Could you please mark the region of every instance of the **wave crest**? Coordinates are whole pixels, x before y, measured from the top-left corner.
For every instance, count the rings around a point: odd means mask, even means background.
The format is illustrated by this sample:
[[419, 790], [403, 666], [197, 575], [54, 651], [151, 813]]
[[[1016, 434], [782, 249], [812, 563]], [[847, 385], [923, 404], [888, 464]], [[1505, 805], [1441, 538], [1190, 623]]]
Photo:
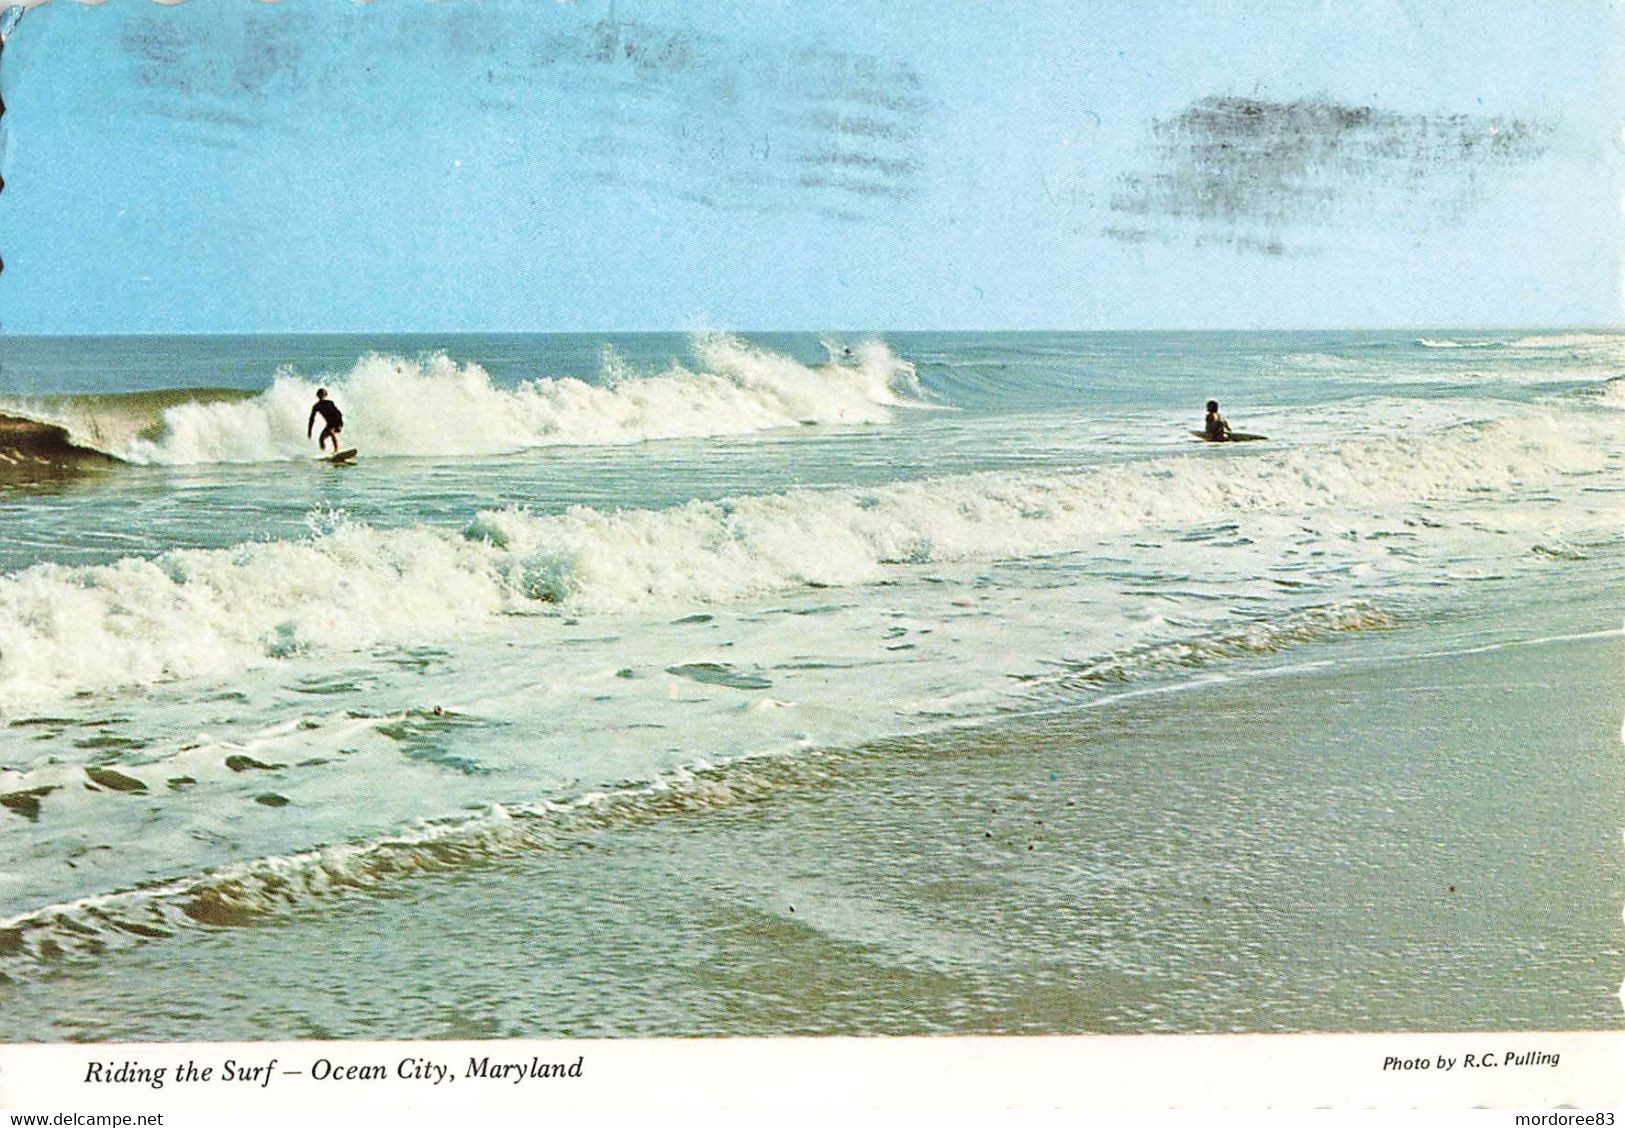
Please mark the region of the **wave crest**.
[[1059, 474], [1005, 472], [955, 476], [862, 489], [810, 490], [691, 503], [664, 510], [600, 510], [582, 506], [548, 516], [510, 508], [479, 513], [462, 533], [430, 526], [380, 530], [335, 518], [304, 539], [244, 544], [232, 549], [188, 550], [94, 566], [43, 564], [0, 578], [0, 703], [253, 668], [341, 640], [350, 649], [452, 638], [485, 629], [495, 618], [562, 602], [574, 611], [615, 612], [734, 601], [805, 587], [870, 583], [907, 564], [1009, 558], [1078, 550], [1104, 534], [1209, 523], [1221, 514], [1345, 505], [1380, 506], [1549, 480], [1568, 471], [1595, 469], [1601, 457], [1544, 416], [1531, 414], [1414, 438], [1297, 449], [1246, 459], [1179, 457]]
[[63, 477], [90, 466], [111, 461], [95, 450], [74, 441], [74, 436], [63, 426], [18, 415], [0, 414], [0, 482], [24, 482], [38, 478]]
[[[711, 335], [694, 341], [695, 369], [676, 364], [656, 374], [640, 373], [609, 349], [596, 384], [573, 378], [538, 378], [510, 387], [498, 386], [481, 365], [459, 363], [442, 352], [415, 359], [374, 354], [363, 357], [349, 372], [323, 382], [346, 415], [346, 438], [373, 456], [472, 456], [502, 454], [539, 446], [621, 444], [662, 439], [744, 434], [802, 425], [885, 423], [894, 407], [914, 402], [918, 391], [912, 366], [875, 341], [856, 350], [851, 364], [812, 366], [725, 335]], [[263, 394], [235, 402], [185, 403], [163, 411], [159, 435], [136, 437], [111, 453], [136, 463], [177, 464], [290, 460], [312, 455], [305, 427], [318, 382], [285, 368]]]
[[1463, 341], [1450, 338], [1419, 338], [1414, 343], [1421, 347], [1435, 349], [1479, 349], [1502, 348], [1507, 347], [1508, 342], [1501, 340], [1481, 340]]

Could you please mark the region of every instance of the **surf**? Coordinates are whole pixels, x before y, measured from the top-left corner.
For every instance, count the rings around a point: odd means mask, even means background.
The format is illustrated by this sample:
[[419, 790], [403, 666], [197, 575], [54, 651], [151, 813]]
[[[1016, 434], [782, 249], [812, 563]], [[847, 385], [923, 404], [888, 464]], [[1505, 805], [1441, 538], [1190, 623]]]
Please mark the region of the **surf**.
[[912, 366], [878, 341], [864, 342], [838, 361], [814, 366], [720, 333], [692, 339], [688, 364], [673, 362], [663, 370], [640, 371], [606, 347], [596, 380], [541, 376], [504, 387], [480, 364], [460, 362], [443, 352], [411, 357], [369, 352], [344, 372], [312, 376], [284, 366], [259, 394], [225, 389], [179, 389], [123, 395], [63, 396], [31, 401], [0, 401], [0, 411], [65, 431], [71, 445], [128, 463], [152, 465], [276, 462], [310, 457], [305, 425], [318, 386], [327, 388], [350, 422], [348, 438], [364, 443], [369, 457], [468, 457], [502, 455], [547, 446], [629, 444], [670, 439], [741, 435], [813, 425], [881, 425], [899, 408], [926, 405]]
[[0, 578], [0, 708], [23, 701], [239, 671], [326, 650], [334, 638], [349, 651], [469, 636], [511, 615], [636, 613], [747, 601], [811, 587], [851, 587], [904, 576], [913, 565], [1014, 559], [1078, 551], [1106, 536], [1141, 530], [1190, 528], [1238, 514], [1313, 511], [1338, 506], [1373, 509], [1540, 483], [1599, 469], [1605, 458], [1548, 415], [1531, 413], [1407, 438], [1300, 447], [1266, 456], [1219, 459], [1180, 455], [1058, 473], [996, 471], [829, 490], [802, 489], [680, 504], [667, 509], [604, 509], [581, 506], [545, 515], [517, 507], [480, 511], [458, 527], [428, 524], [378, 529], [335, 513], [317, 520], [307, 538], [245, 542], [232, 548], [188, 549], [94, 565], [38, 564]]
[[68, 472], [93, 465], [107, 466], [120, 461], [130, 461], [129, 450], [136, 442], [161, 438], [166, 411], [177, 407], [231, 402], [249, 397], [253, 393], [227, 388], [199, 387], [120, 393], [71, 394], [0, 398], [0, 463], [52, 467]]

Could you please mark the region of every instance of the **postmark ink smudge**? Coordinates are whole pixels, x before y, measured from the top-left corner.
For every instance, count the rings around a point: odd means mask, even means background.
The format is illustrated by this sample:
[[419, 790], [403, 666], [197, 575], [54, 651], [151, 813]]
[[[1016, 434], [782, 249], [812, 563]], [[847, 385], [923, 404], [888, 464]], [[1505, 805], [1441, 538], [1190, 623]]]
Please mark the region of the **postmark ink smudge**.
[[1278, 255], [1291, 244], [1282, 234], [1292, 228], [1355, 222], [1373, 217], [1411, 227], [1456, 220], [1495, 187], [1496, 178], [1546, 154], [1556, 128], [1549, 122], [1506, 116], [1459, 113], [1402, 113], [1367, 105], [1348, 105], [1319, 95], [1284, 102], [1226, 95], [1201, 98], [1171, 117], [1152, 120], [1149, 166], [1120, 175], [1108, 205], [1112, 212], [1136, 221], [1105, 228], [1107, 237], [1130, 242], [1153, 240], [1152, 228], [1173, 227], [1183, 243], [1225, 232], [1238, 250]]

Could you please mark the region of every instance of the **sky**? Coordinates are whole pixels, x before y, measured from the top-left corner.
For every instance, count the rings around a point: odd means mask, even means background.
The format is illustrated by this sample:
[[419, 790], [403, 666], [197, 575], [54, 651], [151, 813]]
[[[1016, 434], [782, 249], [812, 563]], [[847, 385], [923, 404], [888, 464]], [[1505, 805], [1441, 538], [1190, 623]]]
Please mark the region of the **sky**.
[[576, 0], [381, 0], [374, 4], [198, 0], [177, 4], [52, 2], [28, 9], [0, 55], [4, 190], [0, 194], [0, 329], [11, 333], [1255, 328], [1611, 324], [1622, 321], [1625, 121], [1618, 4], [1594, 2], [998, 2], [931, 0]]

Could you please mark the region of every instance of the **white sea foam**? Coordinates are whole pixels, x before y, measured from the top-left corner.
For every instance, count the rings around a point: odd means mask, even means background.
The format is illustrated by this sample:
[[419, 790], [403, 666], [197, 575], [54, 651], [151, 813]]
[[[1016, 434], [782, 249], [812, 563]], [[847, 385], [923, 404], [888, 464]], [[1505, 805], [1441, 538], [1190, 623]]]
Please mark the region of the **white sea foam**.
[[1617, 348], [1625, 344], [1625, 335], [1600, 333], [1578, 332], [1574, 333], [1530, 335], [1507, 339], [1480, 339], [1464, 340], [1453, 338], [1419, 338], [1414, 342], [1419, 346], [1436, 349], [1508, 349], [1531, 350], [1585, 350]]
[[497, 385], [483, 368], [439, 354], [416, 359], [366, 355], [347, 373], [318, 381], [285, 369], [260, 396], [231, 402], [188, 403], [164, 409], [158, 437], [126, 437], [110, 450], [81, 419], [65, 420], [77, 440], [132, 462], [164, 464], [276, 461], [312, 456], [306, 425], [317, 384], [325, 385], [346, 415], [345, 441], [365, 448], [367, 455], [432, 456], [489, 455], [548, 445], [617, 444], [660, 439], [749, 433], [808, 424], [886, 423], [893, 408], [918, 401], [913, 368], [875, 340], [856, 348], [851, 363], [813, 367], [725, 335], [710, 335], [694, 342], [695, 368], [674, 365], [659, 373], [638, 373], [610, 353], [597, 384], [571, 378], [538, 378], [508, 388]]
[[1530, 335], [1518, 338], [1509, 343], [1514, 347], [1526, 349], [1569, 349], [1618, 348], [1625, 345], [1625, 334], [1582, 333]]
[[692, 503], [665, 510], [601, 510], [579, 507], [551, 516], [510, 509], [480, 513], [462, 534], [433, 526], [378, 530], [339, 519], [305, 539], [247, 544], [224, 550], [189, 550], [95, 566], [38, 565], [0, 578], [0, 705], [68, 693], [240, 670], [321, 648], [348, 649], [458, 637], [500, 616], [563, 603], [575, 610], [612, 613], [735, 601], [811, 585], [837, 586], [869, 583], [914, 563], [1012, 558], [1078, 550], [1098, 537], [1130, 530], [1205, 524], [1232, 512], [1315, 509], [1335, 505], [1387, 509], [1419, 499], [1549, 480], [1563, 471], [1594, 468], [1601, 458], [1548, 417], [1531, 413], [1491, 424], [1455, 428], [1418, 438], [1299, 448], [1251, 458], [1176, 457], [1061, 474], [1006, 472], [956, 476], [863, 489], [811, 490]]
[[1346, 504], [1377, 507], [1459, 490], [1501, 487], [1597, 464], [1598, 455], [1561, 435], [1548, 417], [1528, 416], [1419, 439], [1353, 443], [1331, 448], [1302, 448], [1241, 463], [1194, 457], [1113, 466], [1067, 475], [990, 473], [895, 484], [875, 489], [793, 493], [689, 504], [667, 511], [606, 511], [578, 508], [561, 515], [535, 517], [515, 509], [480, 514], [469, 532], [509, 551], [520, 564], [522, 587], [533, 595], [599, 610], [737, 599], [804, 584], [841, 585], [878, 580], [889, 565], [1020, 556], [1074, 550], [1096, 536], [1140, 528], [1180, 526], [1210, 521], [1227, 512]]

